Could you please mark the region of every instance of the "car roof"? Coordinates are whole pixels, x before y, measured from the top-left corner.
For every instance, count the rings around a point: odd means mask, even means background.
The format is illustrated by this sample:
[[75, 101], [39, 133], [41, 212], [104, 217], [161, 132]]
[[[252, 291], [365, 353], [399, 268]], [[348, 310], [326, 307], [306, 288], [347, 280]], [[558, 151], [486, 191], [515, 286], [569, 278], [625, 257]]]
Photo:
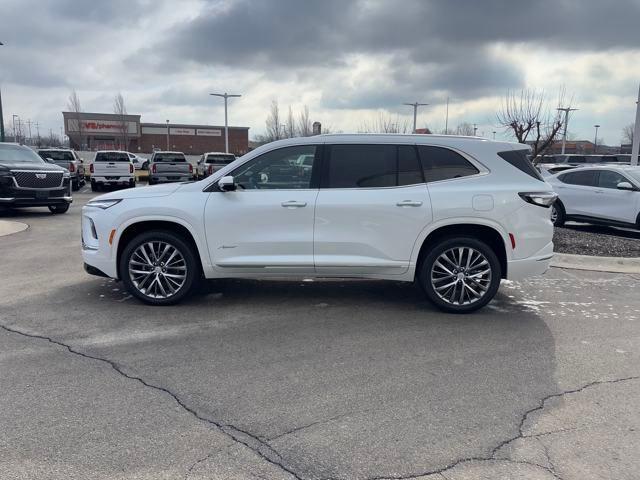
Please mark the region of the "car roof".
[[180, 154], [184, 155], [184, 153], [183, 152], [175, 151], [156, 151], [152, 153], [156, 154], [163, 153]]
[[228, 152], [219, 152], [213, 151], [215, 152], [206, 152], [202, 155], [232, 155], [236, 156], [232, 153]]
[[100, 150], [95, 152], [97, 153], [95, 154], [100, 153], [121, 153], [126, 154], [129, 152], [118, 150]]

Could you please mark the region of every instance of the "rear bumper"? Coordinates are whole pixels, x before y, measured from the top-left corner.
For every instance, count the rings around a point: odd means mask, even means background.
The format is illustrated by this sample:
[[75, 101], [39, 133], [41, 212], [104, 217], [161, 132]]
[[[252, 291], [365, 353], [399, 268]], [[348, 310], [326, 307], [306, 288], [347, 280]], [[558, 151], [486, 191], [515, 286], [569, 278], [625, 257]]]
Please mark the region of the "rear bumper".
[[553, 256], [553, 243], [549, 242], [546, 246], [535, 254], [527, 258], [523, 259], [508, 261], [507, 266], [507, 279], [512, 280], [520, 280], [532, 276], [541, 275], [547, 271], [550, 265], [551, 260]]
[[131, 176], [124, 177], [122, 176], [113, 178], [107, 177], [101, 177], [91, 176], [91, 182], [96, 184], [115, 185], [128, 185], [135, 182], [135, 177]]
[[164, 183], [191, 181], [193, 177], [193, 174], [154, 174], [147, 177], [152, 181], [156, 183]]

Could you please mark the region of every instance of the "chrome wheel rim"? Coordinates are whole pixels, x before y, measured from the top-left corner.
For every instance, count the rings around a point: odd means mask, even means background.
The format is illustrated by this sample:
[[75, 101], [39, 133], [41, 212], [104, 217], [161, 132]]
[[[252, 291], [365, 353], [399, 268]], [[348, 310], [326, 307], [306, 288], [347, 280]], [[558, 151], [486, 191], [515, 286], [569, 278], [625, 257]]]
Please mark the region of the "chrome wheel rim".
[[142, 244], [135, 249], [129, 259], [128, 269], [130, 278], [136, 289], [144, 295], [151, 298], [160, 299], [168, 298], [176, 294], [184, 285], [187, 275], [187, 264], [182, 254], [175, 246], [163, 241], [151, 241]]
[[550, 217], [551, 220], [554, 225], [558, 217], [558, 213], [556, 208], [554, 204], [551, 208], [551, 212]]
[[477, 302], [486, 295], [492, 280], [492, 269], [486, 257], [476, 249], [469, 247], [457, 247], [445, 251], [434, 262], [431, 269], [431, 285], [436, 294], [446, 303], [454, 305], [468, 305]]

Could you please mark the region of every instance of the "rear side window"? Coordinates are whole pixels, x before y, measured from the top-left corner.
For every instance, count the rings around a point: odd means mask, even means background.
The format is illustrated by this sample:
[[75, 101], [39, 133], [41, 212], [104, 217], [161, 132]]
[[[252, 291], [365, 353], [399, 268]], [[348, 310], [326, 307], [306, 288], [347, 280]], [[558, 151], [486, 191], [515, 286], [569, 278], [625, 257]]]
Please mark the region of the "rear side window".
[[529, 150], [512, 150], [508, 151], [500, 152], [497, 155], [516, 168], [530, 176], [541, 181], [542, 179], [541, 175], [528, 158]]
[[424, 183], [423, 177], [418, 157], [414, 145], [386, 145], [382, 144], [362, 145], [350, 145], [334, 145], [330, 147], [327, 174], [326, 188], [375, 188], [411, 185]]
[[155, 162], [186, 162], [186, 158], [185, 158], [184, 154], [178, 153], [158, 153], [154, 155], [153, 160]]
[[594, 170], [580, 170], [578, 171], [572, 171], [558, 176], [558, 179], [567, 184], [577, 185], [584, 186], [596, 186], [597, 176], [597, 172]]
[[41, 157], [45, 159], [50, 158], [56, 161], [74, 161], [75, 159], [71, 151], [67, 151], [45, 150], [38, 152]]
[[441, 147], [420, 145], [418, 149], [424, 173], [424, 177], [427, 182], [432, 182], [457, 178], [478, 174], [479, 170], [458, 153], [446, 148]]
[[230, 163], [235, 160], [235, 155], [207, 155], [205, 163], [209, 164], [220, 165], [226, 165]]
[[97, 152], [94, 161], [97, 162], [125, 162], [129, 163], [130, 160], [127, 154], [123, 152]]

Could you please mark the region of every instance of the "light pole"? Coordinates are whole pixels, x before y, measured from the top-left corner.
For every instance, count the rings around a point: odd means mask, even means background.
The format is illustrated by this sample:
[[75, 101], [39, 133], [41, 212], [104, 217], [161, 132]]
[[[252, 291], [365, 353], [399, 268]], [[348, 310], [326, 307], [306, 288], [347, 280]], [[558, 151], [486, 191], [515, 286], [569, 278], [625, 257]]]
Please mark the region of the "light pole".
[[447, 97], [446, 104], [445, 124], [445, 135], [449, 134], [448, 133], [448, 125], [449, 107], [449, 97]]
[[493, 133], [493, 140], [495, 140], [496, 136], [496, 131], [491, 132]]
[[594, 124], [595, 129], [594, 144], [594, 153], [597, 153], [597, 136], [598, 130], [600, 126], [601, 125], [596, 124], [595, 126]]
[[224, 98], [225, 120], [225, 153], [229, 153], [228, 134], [228, 98], [237, 97], [241, 97], [241, 94], [229, 94], [225, 92], [224, 94], [216, 93], [210, 93], [210, 95]]
[[417, 121], [417, 110], [419, 106], [426, 106], [429, 104], [427, 103], [423, 103], [416, 102], [412, 103], [403, 103], [403, 105], [413, 106], [413, 131], [414, 135], [416, 133]]
[[634, 131], [632, 146], [631, 165], [638, 166], [638, 157], [640, 149], [640, 88], [639, 86], [638, 96], [638, 100], [636, 103], [636, 111]]
[[[5, 140], [4, 120], [3, 117], [2, 103], [1, 90], [0, 92], [0, 142], [4, 142]], [[0, 43], [0, 47], [1, 46], [5, 45], [1, 42]]]
[[559, 111], [563, 111], [565, 113], [564, 126], [563, 137], [562, 148], [562, 152], [560, 153], [564, 154], [565, 152], [566, 140], [567, 129], [569, 116], [569, 112], [578, 110], [577, 108], [565, 107], [559, 107], [555, 110]]
[[16, 143], [20, 143], [19, 142], [17, 139], [16, 120], [17, 117], [19, 120], [19, 116], [15, 114], [13, 114], [12, 117], [13, 131], [13, 135], [14, 139], [12, 140]]
[[167, 126], [167, 145], [166, 150], [169, 151], [170, 149], [170, 134], [169, 121], [167, 118], [166, 122]]

